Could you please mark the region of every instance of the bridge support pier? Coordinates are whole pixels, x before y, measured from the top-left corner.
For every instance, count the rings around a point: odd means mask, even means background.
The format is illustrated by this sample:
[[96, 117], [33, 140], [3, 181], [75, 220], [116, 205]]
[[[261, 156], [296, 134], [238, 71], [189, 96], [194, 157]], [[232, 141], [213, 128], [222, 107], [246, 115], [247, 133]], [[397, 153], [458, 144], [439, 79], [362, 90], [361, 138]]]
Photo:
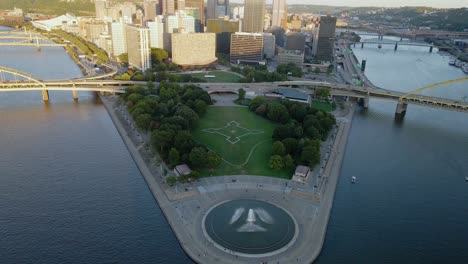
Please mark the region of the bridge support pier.
[[407, 104], [403, 102], [398, 102], [395, 113], [395, 119], [399, 120], [403, 119], [406, 113], [407, 109]]
[[72, 91], [73, 97], [73, 98], [76, 102], [78, 99], [78, 91], [74, 90]]
[[431, 44], [429, 51], [431, 54], [433, 51], [433, 46]]
[[367, 95], [363, 100], [363, 107], [364, 109], [368, 109], [369, 107], [369, 95]]
[[46, 89], [42, 90], [42, 95], [43, 101], [49, 101], [49, 94], [48, 90], [44, 90]]
[[398, 42], [395, 43], [394, 51], [397, 51], [398, 47]]
[[362, 72], [365, 72], [366, 65], [366, 61], [367, 60], [363, 59], [361, 64], [361, 68]]
[[364, 48], [364, 42], [361, 43], [361, 48]]

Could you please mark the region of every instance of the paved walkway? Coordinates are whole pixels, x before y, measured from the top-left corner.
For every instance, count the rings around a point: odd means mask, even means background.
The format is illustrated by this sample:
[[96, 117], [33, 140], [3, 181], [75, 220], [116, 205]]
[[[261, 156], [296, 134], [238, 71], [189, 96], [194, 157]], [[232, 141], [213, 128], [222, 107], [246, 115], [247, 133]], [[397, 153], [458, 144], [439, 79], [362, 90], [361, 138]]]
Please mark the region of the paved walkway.
[[[146, 148], [141, 146], [144, 136], [134, 129], [130, 118], [119, 115], [119, 109], [115, 105], [116, 97], [101, 97], [107, 110], [129, 151], [147, 183], [149, 188], [169, 222], [183, 249], [193, 260], [199, 263], [258, 263], [262, 262], [275, 263], [311, 263], [317, 258], [321, 250], [324, 240], [342, 160], [351, 123], [353, 111], [342, 119], [350, 122], [340, 122], [328, 161], [324, 165], [322, 185], [317, 190], [312, 183], [304, 184], [297, 183], [287, 180], [269, 177], [240, 175], [204, 178], [195, 183], [170, 187], [164, 183], [163, 169], [155, 160], [155, 156]], [[211, 207], [221, 202], [240, 198], [247, 198], [260, 200], [275, 204], [288, 210], [298, 223], [299, 233], [296, 242], [284, 251], [273, 256], [258, 258], [250, 258], [239, 256], [228, 250], [221, 250], [210, 242], [202, 232], [202, 221], [203, 217]]]

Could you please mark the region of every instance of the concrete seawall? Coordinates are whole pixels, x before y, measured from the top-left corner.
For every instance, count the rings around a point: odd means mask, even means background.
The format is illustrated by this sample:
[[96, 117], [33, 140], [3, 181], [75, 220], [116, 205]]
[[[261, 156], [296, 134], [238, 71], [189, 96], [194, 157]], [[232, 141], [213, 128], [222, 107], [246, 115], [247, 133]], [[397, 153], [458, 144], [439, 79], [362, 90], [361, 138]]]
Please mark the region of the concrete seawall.
[[[193, 185], [193, 192], [178, 192], [163, 183], [161, 176], [154, 173], [141, 151], [141, 147], [132, 140], [130, 133], [125, 127], [114, 110], [114, 102], [105, 96], [101, 96], [104, 105], [123, 141], [170, 225], [181, 246], [188, 256], [198, 263], [259, 263], [263, 262], [274, 263], [312, 263], [320, 254], [324, 242], [336, 188], [346, 147], [354, 110], [349, 111], [340, 123], [329, 159], [325, 166], [323, 175], [325, 183], [322, 189], [319, 201], [312, 191], [312, 187], [302, 185], [286, 180], [268, 177], [237, 175], [203, 178]], [[299, 235], [295, 243], [281, 253], [263, 258], [245, 258], [227, 250], [221, 250], [210, 242], [202, 232], [202, 218], [213, 205], [223, 201], [240, 198], [248, 198], [266, 201], [288, 209], [298, 222], [299, 230]]]

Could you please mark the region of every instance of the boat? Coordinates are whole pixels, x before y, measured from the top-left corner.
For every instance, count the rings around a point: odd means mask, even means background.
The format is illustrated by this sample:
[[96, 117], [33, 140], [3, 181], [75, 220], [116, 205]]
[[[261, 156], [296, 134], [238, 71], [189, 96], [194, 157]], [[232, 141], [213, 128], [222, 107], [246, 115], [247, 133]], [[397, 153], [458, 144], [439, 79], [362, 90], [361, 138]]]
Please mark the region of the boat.
[[460, 68], [461, 66], [462, 68], [463, 62], [459, 60], [458, 60], [455, 62], [455, 66]]
[[456, 58], [451, 58], [449, 61], [449, 65], [450, 65], [454, 66], [456, 62]]
[[465, 180], [468, 181], [468, 176], [465, 176]]
[[354, 183], [356, 182], [356, 177], [354, 176], [351, 177], [351, 182]]

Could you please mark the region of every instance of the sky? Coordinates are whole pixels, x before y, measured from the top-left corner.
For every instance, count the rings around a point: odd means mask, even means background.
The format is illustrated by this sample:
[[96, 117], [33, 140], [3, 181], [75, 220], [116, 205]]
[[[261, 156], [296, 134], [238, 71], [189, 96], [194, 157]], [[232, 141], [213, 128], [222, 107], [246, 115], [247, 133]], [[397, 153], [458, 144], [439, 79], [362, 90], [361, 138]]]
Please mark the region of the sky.
[[[453, 8], [468, 7], [468, 0], [287, 0], [289, 4], [308, 4], [319, 5], [342, 6], [376, 6], [389, 7], [412, 6], [427, 6], [441, 8]], [[230, 0], [233, 2], [244, 2], [241, 0]], [[271, 3], [273, 0], [266, 0], [267, 3]]]

